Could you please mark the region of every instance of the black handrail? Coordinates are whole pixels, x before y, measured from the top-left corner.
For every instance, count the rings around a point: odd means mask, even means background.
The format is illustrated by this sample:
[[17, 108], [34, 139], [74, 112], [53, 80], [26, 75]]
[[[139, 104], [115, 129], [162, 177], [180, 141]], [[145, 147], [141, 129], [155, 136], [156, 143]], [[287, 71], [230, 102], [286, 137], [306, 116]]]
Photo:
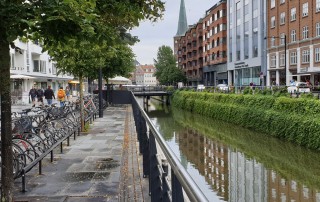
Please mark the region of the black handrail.
[[[144, 170], [144, 175], [148, 175], [154, 179], [157, 174], [156, 179], [160, 179], [168, 173], [159, 173], [159, 169], [153, 169], [156, 167], [153, 164], [155, 160], [151, 160], [156, 157], [156, 151], [154, 143], [154, 139], [156, 140], [166, 158], [167, 162], [169, 163], [171, 168], [172, 190], [172, 201], [184, 201], [182, 192], [180, 193], [174, 193], [176, 192], [180, 192], [178, 187], [182, 187], [187, 195], [191, 201], [208, 201], [208, 200], [197, 185], [193, 180], [189, 174], [182, 165], [179, 160], [165, 141], [162, 136], [158, 131], [146, 113], [139, 104], [132, 92], [132, 102], [139, 141], [141, 146], [140, 151], [144, 155], [143, 159], [144, 169], [148, 167], [146, 164], [145, 159], [149, 165], [150, 170], [146, 171]], [[160, 187], [152, 187], [154, 183], [151, 183], [150, 186], [151, 199], [155, 199], [155, 201], [159, 201], [164, 200], [157, 197], [153, 196], [153, 190], [158, 190], [167, 191]], [[150, 131], [149, 134], [148, 145], [146, 145], [146, 141], [144, 140], [143, 136], [147, 135], [146, 130], [145, 123], [148, 125]], [[158, 186], [158, 180], [155, 186]], [[142, 120], [146, 121], [143, 123]], [[148, 159], [145, 155], [149, 157]]]

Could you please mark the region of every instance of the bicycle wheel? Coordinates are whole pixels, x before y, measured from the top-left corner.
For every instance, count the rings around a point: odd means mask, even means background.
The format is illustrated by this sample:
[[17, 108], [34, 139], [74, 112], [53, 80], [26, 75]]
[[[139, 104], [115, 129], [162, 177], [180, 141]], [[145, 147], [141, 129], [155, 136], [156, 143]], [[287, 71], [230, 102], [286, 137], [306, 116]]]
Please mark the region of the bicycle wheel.
[[13, 158], [13, 175], [14, 179], [15, 179], [21, 176], [21, 174], [22, 168], [26, 166], [26, 159], [23, 151], [17, 144], [13, 143], [12, 142]]
[[27, 140], [22, 138], [14, 137], [12, 138], [12, 142], [16, 144], [21, 149], [22, 149], [24, 156], [25, 154], [26, 165], [28, 165], [35, 160], [38, 156], [35, 149], [32, 144]]
[[21, 136], [25, 139], [29, 141], [30, 141], [30, 143], [34, 146], [36, 153], [37, 151], [38, 156], [39, 156], [43, 153], [49, 148], [45, 142], [38, 134], [34, 133], [25, 133]]

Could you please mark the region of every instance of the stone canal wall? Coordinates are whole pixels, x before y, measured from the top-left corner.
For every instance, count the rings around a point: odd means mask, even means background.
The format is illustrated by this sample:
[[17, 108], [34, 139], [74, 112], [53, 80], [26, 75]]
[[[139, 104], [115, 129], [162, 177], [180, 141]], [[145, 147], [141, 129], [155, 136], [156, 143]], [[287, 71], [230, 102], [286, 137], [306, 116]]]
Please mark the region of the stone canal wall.
[[319, 117], [320, 111], [320, 101], [315, 99], [282, 97], [276, 97], [269, 95], [254, 95], [232, 94], [202, 92], [180, 91], [176, 91], [172, 97], [172, 102], [173, 106], [209, 117], [231, 123], [276, 137], [280, 138], [311, 149], [320, 150], [320, 121]]

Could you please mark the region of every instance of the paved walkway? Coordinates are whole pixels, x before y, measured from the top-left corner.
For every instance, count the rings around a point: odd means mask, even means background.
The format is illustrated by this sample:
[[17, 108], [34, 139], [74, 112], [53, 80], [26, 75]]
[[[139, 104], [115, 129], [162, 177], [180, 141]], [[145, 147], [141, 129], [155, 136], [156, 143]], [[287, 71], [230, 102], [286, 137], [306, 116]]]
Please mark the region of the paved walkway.
[[104, 117], [96, 119], [90, 126], [88, 134], [83, 133], [75, 140], [71, 139], [69, 147], [65, 143], [62, 155], [59, 148], [55, 150], [53, 163], [50, 162], [50, 155], [44, 160], [42, 170], [42, 175], [38, 175], [38, 166], [34, 167], [26, 176], [27, 185], [26, 186], [27, 192], [21, 192], [21, 178], [15, 180], [14, 187], [14, 191], [15, 201], [25, 202], [42, 201], [62, 202], [111, 201], [151, 201], [148, 192], [148, 178], [143, 178], [142, 171], [142, 157], [138, 152], [138, 147], [132, 111], [130, 104], [125, 106], [109, 107], [104, 111]]

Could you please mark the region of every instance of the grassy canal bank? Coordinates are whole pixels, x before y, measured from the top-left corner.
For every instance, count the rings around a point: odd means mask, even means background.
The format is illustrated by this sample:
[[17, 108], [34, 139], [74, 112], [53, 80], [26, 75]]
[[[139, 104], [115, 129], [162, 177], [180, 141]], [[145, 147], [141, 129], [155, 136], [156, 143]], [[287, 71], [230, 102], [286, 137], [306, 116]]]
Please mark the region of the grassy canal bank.
[[320, 121], [319, 117], [320, 109], [320, 101], [316, 99], [304, 98], [293, 98], [284, 96], [262, 95], [258, 94], [254, 95], [250, 94], [232, 94], [201, 92], [197, 92], [178, 90], [173, 95], [172, 100], [172, 104], [176, 107], [219, 120], [225, 121], [231, 123], [272, 136], [289, 141], [304, 147], [315, 150], [320, 150]]

